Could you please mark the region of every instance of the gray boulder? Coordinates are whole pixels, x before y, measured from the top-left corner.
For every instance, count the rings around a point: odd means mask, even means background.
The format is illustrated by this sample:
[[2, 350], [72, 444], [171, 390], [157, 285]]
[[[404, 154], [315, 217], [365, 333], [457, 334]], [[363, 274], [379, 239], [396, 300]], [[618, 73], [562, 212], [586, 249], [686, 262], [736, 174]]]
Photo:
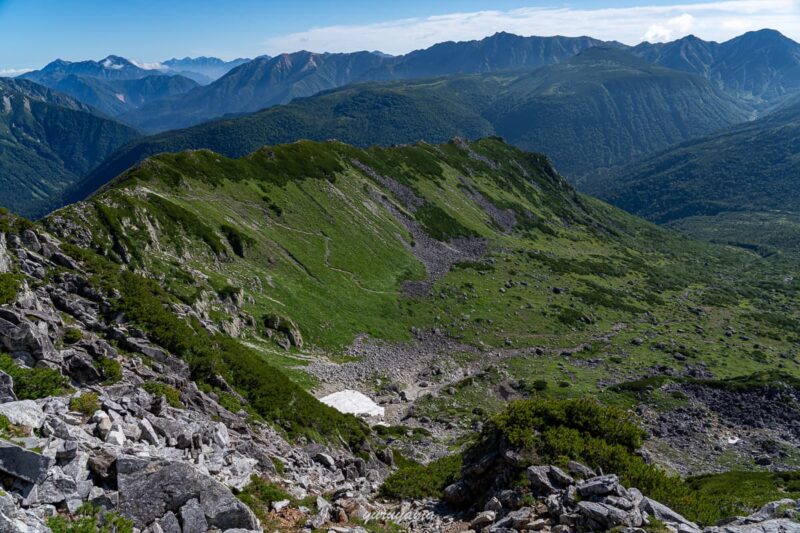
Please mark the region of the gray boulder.
[[700, 528], [695, 524], [663, 504], [647, 497], [643, 497], [639, 505], [640, 509], [656, 519], [669, 524], [675, 524], [683, 527], [681, 531], [690, 532], [699, 532]]
[[0, 414], [6, 417], [12, 425], [23, 426], [37, 430], [41, 428], [46, 418], [46, 416], [41, 407], [34, 400], [22, 400], [18, 401], [8, 402], [0, 404]]
[[4, 472], [14, 477], [29, 483], [41, 483], [46, 478], [49, 468], [53, 465], [54, 460], [39, 454], [4, 441], [0, 441], [0, 471]]
[[197, 499], [190, 499], [180, 510], [180, 521], [182, 525], [182, 533], [204, 533], [209, 529], [204, 512]]
[[188, 464], [163, 460], [151, 460], [128, 456], [122, 456], [117, 459], [117, 478], [119, 490], [119, 509], [122, 514], [132, 519], [137, 527], [144, 528], [169, 512], [178, 513], [189, 500], [196, 499], [202, 509], [208, 525], [223, 530], [234, 528], [258, 529], [258, 521], [251, 511], [232, 494], [226, 487], [209, 476], [200, 472]]
[[540, 495], [546, 495], [565, 488], [574, 483], [574, 480], [559, 468], [554, 466], [532, 466], [527, 469], [527, 474], [529, 482], [533, 491]]
[[0, 273], [6, 273], [10, 272], [11, 268], [11, 258], [7, 248], [5, 234], [0, 232]]
[[13, 378], [9, 375], [2, 371], [0, 371], [0, 404], [8, 402], [15, 402], [17, 399], [15, 394], [13, 390]]

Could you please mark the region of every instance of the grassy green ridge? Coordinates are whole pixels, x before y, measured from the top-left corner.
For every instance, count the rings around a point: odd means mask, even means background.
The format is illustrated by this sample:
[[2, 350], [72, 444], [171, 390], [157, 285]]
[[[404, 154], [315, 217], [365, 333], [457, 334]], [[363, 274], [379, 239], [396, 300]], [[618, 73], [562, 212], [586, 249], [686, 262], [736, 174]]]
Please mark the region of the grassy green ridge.
[[[223, 376], [247, 401], [246, 409], [254, 416], [275, 424], [293, 438], [302, 436], [312, 440], [323, 440], [346, 445], [357, 451], [363, 445], [368, 431], [360, 421], [322, 404], [251, 350], [229, 337], [220, 334], [212, 335], [205, 331], [199, 323], [191, 323], [177, 317], [168, 307], [174, 299], [154, 282], [127, 271], [121, 271], [112, 263], [88, 251], [68, 246], [69, 253], [80, 258], [91, 274], [94, 283], [109, 290], [115, 289], [119, 294], [110, 313], [124, 313], [125, 317], [148, 333], [153, 340], [188, 363], [194, 380], [202, 386], [217, 375]], [[161, 392], [170, 398], [169, 391], [156, 385], [148, 390]]]
[[153, 136], [123, 147], [70, 192], [69, 201], [80, 201], [114, 177], [153, 154], [207, 148], [230, 157], [241, 157], [266, 144], [286, 143], [299, 139], [325, 140], [336, 139], [359, 146], [411, 143], [422, 140], [436, 144], [457, 136], [473, 139], [496, 133], [522, 149], [547, 153], [568, 177], [576, 177], [596, 169], [619, 164], [689, 138], [746, 120], [748, 116], [735, 102], [699, 77], [654, 66], [620, 51], [591, 49], [568, 61], [529, 72], [506, 72], [398, 82], [357, 84], [244, 116]]
[[[310, 348], [338, 354], [358, 333], [393, 341], [409, 339], [409, 329], [437, 327], [457, 339], [479, 346], [544, 347], [578, 354], [573, 362], [544, 358], [535, 368], [523, 354], [504, 361], [521, 380], [547, 380], [555, 393], [595, 392], [606, 380], [631, 380], [657, 364], [676, 368], [702, 362], [720, 377], [744, 375], [771, 367], [797, 373], [796, 333], [789, 327], [796, 319], [798, 280], [787, 276], [787, 265], [735, 250], [701, 244], [658, 228], [574, 191], [541, 156], [524, 153], [492, 138], [463, 146], [456, 143], [361, 150], [338, 143], [302, 142], [263, 149], [238, 161], [205, 151], [158, 156], [141, 165], [89, 201], [58, 212], [51, 220], [55, 226], [65, 217], [90, 223], [97, 251], [166, 281], [166, 288], [189, 303], [206, 294], [243, 289], [249, 298], [243, 309], [257, 319], [271, 313], [294, 320]], [[409, 298], [401, 291], [403, 281], [424, 279], [426, 271], [413, 254], [413, 238], [386, 202], [419, 221], [434, 239], [473, 234], [485, 239], [487, 250], [480, 262], [461, 263], [433, 285], [430, 298]], [[411, 188], [428, 207], [415, 211], [361, 168], [365, 165]], [[464, 178], [494, 206], [515, 213], [517, 228], [506, 233], [465, 189]], [[234, 228], [245, 242], [240, 253], [229, 243], [225, 228]], [[432, 403], [432, 417], [447, 416], [455, 407]], [[748, 340], [724, 337], [729, 326], [748, 333]], [[447, 215], [432, 225], [427, 215], [433, 207]], [[589, 368], [579, 358], [602, 360]], [[225, 310], [218, 306], [215, 317], [226, 320]], [[768, 314], [786, 319], [763, 321]]]

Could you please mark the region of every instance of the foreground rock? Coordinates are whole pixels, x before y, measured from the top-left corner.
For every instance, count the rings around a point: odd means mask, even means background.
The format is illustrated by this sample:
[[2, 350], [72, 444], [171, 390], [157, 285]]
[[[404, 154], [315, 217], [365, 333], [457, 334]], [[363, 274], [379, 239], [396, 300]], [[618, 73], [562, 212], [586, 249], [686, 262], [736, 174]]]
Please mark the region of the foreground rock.
[[[258, 522], [252, 511], [233, 496], [229, 489], [209, 476], [184, 463], [171, 461], [161, 461], [124, 456], [117, 459], [117, 481], [119, 488], [119, 510], [123, 515], [132, 519], [137, 527], [143, 528], [163, 519], [169, 513], [184, 516], [184, 529], [199, 530], [198, 525], [204, 524], [203, 532], [209, 525], [222, 530], [235, 529], [258, 529]], [[186, 517], [190, 517], [194, 527], [186, 528]]]

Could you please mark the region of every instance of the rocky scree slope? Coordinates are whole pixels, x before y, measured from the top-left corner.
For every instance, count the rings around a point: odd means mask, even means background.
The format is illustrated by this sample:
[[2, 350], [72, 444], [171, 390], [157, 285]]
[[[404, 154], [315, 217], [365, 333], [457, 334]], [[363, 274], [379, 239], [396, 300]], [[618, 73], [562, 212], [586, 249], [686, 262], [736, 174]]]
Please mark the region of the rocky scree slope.
[[[0, 467], [4, 483], [0, 498], [0, 523], [4, 532], [23, 532], [102, 527], [115, 531], [186, 532], [260, 530], [282, 522], [276, 512], [291, 502], [310, 501], [293, 520], [319, 527], [333, 518], [345, 524], [375, 508], [364, 498], [376, 491], [389, 468], [368, 452], [356, 457], [340, 443], [329, 446], [293, 439], [271, 417], [268, 424], [257, 414], [252, 403], [229, 386], [222, 375], [211, 376], [214, 386], [199, 380], [192, 362], [175, 356], [133, 324], [114, 302], [123, 297], [117, 288], [103, 287], [86, 267], [86, 256], [74, 255], [49, 234], [21, 220], [4, 215], [0, 221], [0, 353]], [[337, 417], [320, 405], [319, 419]], [[162, 311], [182, 316], [186, 308]], [[330, 501], [312, 496], [333, 495]], [[322, 429], [324, 421], [310, 422]]]

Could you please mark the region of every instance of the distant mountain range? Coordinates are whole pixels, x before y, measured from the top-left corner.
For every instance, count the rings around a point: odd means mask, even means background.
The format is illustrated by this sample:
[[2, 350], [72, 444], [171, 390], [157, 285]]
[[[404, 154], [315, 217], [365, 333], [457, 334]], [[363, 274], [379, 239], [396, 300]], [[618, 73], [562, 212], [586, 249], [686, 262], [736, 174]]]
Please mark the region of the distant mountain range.
[[172, 75], [156, 70], [141, 68], [128, 60], [117, 56], [109, 56], [103, 60], [95, 61], [70, 62], [59, 60], [52, 62], [40, 70], [24, 74], [19, 78], [30, 80], [70, 96], [98, 110], [109, 117], [118, 117], [133, 110], [146, 103], [170, 96], [184, 93], [199, 85], [198, 83], [184, 76]]
[[[502, 32], [478, 41], [442, 43], [401, 56], [370, 52], [339, 54], [301, 52], [225, 62], [215, 58], [173, 59], [150, 71], [118, 56], [76, 63], [58, 61], [25, 76], [75, 98], [48, 93], [50, 99], [61, 98], [61, 107], [89, 104], [81, 113], [110, 115], [149, 132], [198, 125], [130, 141], [93, 170], [61, 180], [53, 190], [68, 192], [50, 197], [51, 206], [83, 198], [136, 163], [156, 153], [208, 148], [229, 156], [242, 156], [263, 146], [306, 138], [318, 140], [336, 138], [359, 146], [444, 141], [454, 136], [474, 138], [495, 134], [524, 149], [546, 153], [563, 173], [586, 189], [653, 220], [677, 225], [692, 218], [692, 230], [702, 234], [706, 218], [751, 208], [755, 214], [777, 209], [792, 213], [790, 185], [797, 166], [792, 117], [800, 96], [800, 45], [774, 31], [762, 29], [719, 44], [690, 36], [671, 43], [644, 43], [634, 47], [587, 38], [522, 37]], [[201, 83], [221, 75], [216, 81], [203, 86], [188, 78], [190, 72]]]
[[72, 62], [57, 60], [49, 64], [42, 69], [24, 74], [20, 78], [27, 79], [59, 91], [93, 107], [108, 116], [118, 118], [146, 104], [165, 98], [183, 94], [203, 84], [211, 83], [235, 67], [251, 60], [239, 59], [228, 62], [209, 57], [173, 59], [161, 63], [159, 69], [143, 68], [124, 58], [112, 55], [98, 61]]
[[[716, 226], [715, 216], [725, 214], [730, 224], [732, 215], [740, 214], [740, 223], [746, 223], [747, 232], [741, 231], [737, 240], [730, 236], [726, 240], [748, 241], [741, 234], [750, 233], [750, 242], [756, 241], [753, 212], [772, 213], [780, 217], [785, 213], [800, 215], [800, 105], [799, 101], [757, 120], [725, 129], [708, 136], [678, 145], [644, 160], [624, 167], [617, 171], [584, 183], [584, 189], [626, 210], [657, 222], [685, 225], [690, 218], [693, 232], [708, 234], [708, 226]], [[759, 215], [760, 225], [764, 229], [764, 215]], [[792, 231], [800, 237], [800, 228]], [[789, 234], [784, 234], [782, 239], [789, 240]]]
[[78, 200], [144, 158], [157, 153], [207, 148], [231, 157], [240, 157], [266, 144], [276, 144], [305, 138], [316, 140], [335, 139], [360, 146], [412, 143], [420, 139], [434, 143], [458, 136], [473, 138], [496, 134], [525, 149], [549, 154], [561, 171], [577, 176], [599, 167], [613, 165], [747, 119], [748, 112], [702, 77], [654, 66], [621, 50], [593, 48], [563, 63], [528, 72], [506, 72], [398, 82], [356, 84], [238, 118], [219, 121], [141, 139], [121, 149], [82, 183], [68, 201]]
[[181, 59], [173, 58], [169, 60], [161, 62], [161, 68], [167, 72], [184, 76], [193, 80], [202, 85], [208, 84], [228, 73], [229, 71], [238, 66], [251, 61], [249, 58], [239, 58], [229, 61], [225, 61], [218, 58], [201, 56], [196, 58], [186, 57]]
[[702, 75], [733, 95], [759, 107], [769, 106], [800, 89], [800, 44], [773, 30], [765, 30], [747, 33], [723, 43], [704, 41], [692, 35], [669, 43], [643, 43], [631, 49], [634, 53], [647, 60], [666, 67]]
[[429, 48], [394, 57], [372, 52], [361, 52], [341, 54], [322, 54], [303, 51], [270, 58], [262, 57], [237, 67], [214, 83], [183, 95], [152, 103], [126, 116], [125, 120], [148, 132], [155, 132], [186, 127], [226, 115], [252, 112], [274, 105], [286, 103], [295, 98], [310, 96], [321, 91], [363, 81], [379, 81], [538, 68], [565, 60], [592, 46], [616, 44], [585, 37], [576, 38], [558, 37], [522, 37], [506, 33], [500, 33], [479, 41], [440, 43]]
[[0, 79], [0, 184], [0, 196], [3, 206], [30, 216], [43, 215], [63, 188], [72, 184], [120, 146], [139, 135], [136, 130], [103, 117], [84, 104], [26, 80]]

